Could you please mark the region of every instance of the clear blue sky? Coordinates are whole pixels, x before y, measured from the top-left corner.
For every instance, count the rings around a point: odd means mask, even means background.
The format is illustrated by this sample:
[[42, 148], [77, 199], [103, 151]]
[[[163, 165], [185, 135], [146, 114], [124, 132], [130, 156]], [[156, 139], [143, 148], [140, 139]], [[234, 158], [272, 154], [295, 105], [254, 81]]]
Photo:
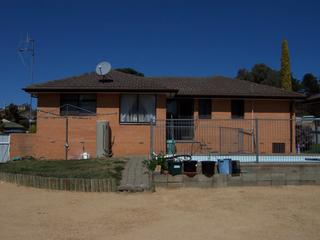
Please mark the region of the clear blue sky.
[[30, 83], [28, 72], [21, 62], [16, 51], [19, 41], [25, 38], [27, 31], [36, 41], [35, 82], [57, 79], [94, 70], [97, 63], [102, 60], [109, 60], [114, 67], [132, 67], [148, 75], [201, 76], [222, 75], [234, 77], [240, 67], [250, 68], [256, 63], [264, 63], [279, 70], [281, 39], [287, 39], [289, 43], [293, 76], [300, 78], [309, 71], [320, 77], [320, 1], [295, 0], [262, 1], [248, 0], [204, 1], [158, 0], [124, 1], [120, 0], [110, 1], [13, 1], [0, 1], [0, 51], [1, 55], [0, 62], [1, 83], [0, 106], [12, 102], [19, 103], [28, 102], [28, 96], [20, 89]]

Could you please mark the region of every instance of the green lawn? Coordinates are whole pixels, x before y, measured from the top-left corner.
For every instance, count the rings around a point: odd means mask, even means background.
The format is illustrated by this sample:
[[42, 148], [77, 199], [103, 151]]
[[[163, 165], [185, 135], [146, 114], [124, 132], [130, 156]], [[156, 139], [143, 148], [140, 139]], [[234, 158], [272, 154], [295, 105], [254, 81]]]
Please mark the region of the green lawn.
[[102, 159], [80, 160], [29, 160], [11, 161], [7, 163], [0, 164], [0, 171], [5, 172], [11, 173], [15, 173], [47, 177], [70, 178], [87, 178], [94, 179], [109, 178], [113, 178], [117, 180], [118, 183], [121, 179], [121, 173], [124, 167], [126, 161], [123, 157], [118, 159]]

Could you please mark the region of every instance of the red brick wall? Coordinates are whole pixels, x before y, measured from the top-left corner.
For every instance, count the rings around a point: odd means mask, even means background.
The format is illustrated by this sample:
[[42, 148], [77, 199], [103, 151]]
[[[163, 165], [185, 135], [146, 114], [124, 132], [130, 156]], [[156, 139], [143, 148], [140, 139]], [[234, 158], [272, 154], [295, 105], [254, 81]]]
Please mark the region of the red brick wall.
[[[68, 159], [79, 158], [84, 149], [87, 152], [93, 157], [95, 157], [96, 151], [96, 122], [99, 120], [105, 120], [109, 122], [112, 132], [113, 145], [112, 149], [114, 156], [137, 155], [148, 155], [150, 150], [150, 126], [146, 124], [139, 125], [135, 124], [119, 124], [119, 106], [120, 94], [97, 94], [97, 116], [69, 117], [68, 124], [69, 144]], [[60, 100], [58, 94], [41, 94], [38, 99], [38, 109], [40, 110], [37, 115], [37, 133], [32, 135], [20, 134], [15, 134], [11, 142], [12, 149], [11, 156], [33, 156], [37, 158], [56, 159], [65, 159], [66, 126], [66, 122], [65, 118], [47, 113], [59, 114], [59, 108]], [[157, 95], [156, 108], [157, 119], [165, 119], [166, 113], [166, 95]], [[28, 143], [28, 139], [33, 140]]]
[[34, 156], [34, 152], [36, 151], [35, 147], [37, 146], [37, 136], [38, 135], [34, 134], [15, 133], [10, 135], [10, 142], [11, 140], [10, 149], [10, 154], [11, 158], [13, 157], [20, 156], [18, 157]]
[[[99, 120], [105, 120], [109, 122], [112, 132], [113, 145], [112, 149], [114, 156], [137, 155], [145, 155], [149, 154], [150, 148], [150, 126], [146, 124], [120, 124], [119, 119], [119, 114], [120, 94], [101, 93], [97, 95], [97, 115], [89, 117], [69, 117], [69, 149], [68, 154], [69, 158], [79, 158], [83, 150], [87, 152], [93, 157], [95, 157], [96, 149], [96, 122]], [[65, 155], [66, 123], [65, 119], [58, 116], [54, 116], [45, 112], [55, 113], [59, 115], [59, 105], [60, 103], [59, 94], [40, 94], [38, 98], [38, 107], [37, 134], [12, 134], [11, 143], [11, 157], [16, 156], [33, 156], [38, 158], [55, 159], [64, 159]], [[245, 119], [257, 118], [278, 119], [290, 119], [290, 105], [289, 101], [250, 100], [245, 102]], [[265, 141], [260, 145], [261, 152], [267, 153], [271, 153], [272, 142], [286, 142], [286, 152], [290, 151], [290, 125], [281, 126], [281, 131], [275, 131], [274, 126], [263, 123], [260, 127], [261, 138]], [[231, 101], [224, 99], [213, 99], [212, 110], [212, 118], [217, 119], [227, 119], [231, 117]], [[158, 120], [164, 120], [166, 117], [166, 95], [157, 95], [156, 115]], [[215, 147], [217, 134], [212, 133], [212, 145], [214, 149], [220, 149], [219, 145]], [[194, 116], [197, 118], [198, 114], [198, 105], [196, 99]], [[156, 141], [163, 141], [165, 147], [165, 133], [162, 133], [161, 138]], [[232, 120], [233, 124], [239, 120]], [[251, 121], [244, 123], [251, 125]], [[228, 123], [223, 121], [222, 126]]]

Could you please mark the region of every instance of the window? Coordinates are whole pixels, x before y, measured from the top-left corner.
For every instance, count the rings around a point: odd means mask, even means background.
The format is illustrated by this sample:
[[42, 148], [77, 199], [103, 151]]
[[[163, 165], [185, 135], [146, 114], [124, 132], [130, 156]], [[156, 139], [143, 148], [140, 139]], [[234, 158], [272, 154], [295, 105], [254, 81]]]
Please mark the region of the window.
[[272, 143], [272, 153], [285, 153], [285, 143]]
[[61, 94], [60, 97], [60, 115], [64, 116], [69, 115], [94, 115], [96, 112], [96, 95], [94, 94]]
[[242, 118], [244, 117], [244, 101], [242, 100], [232, 100], [231, 103], [231, 116], [233, 119]]
[[211, 99], [199, 99], [199, 119], [211, 119], [212, 106], [212, 102]]
[[121, 95], [120, 103], [120, 122], [123, 123], [148, 123], [155, 120], [155, 96], [153, 95], [137, 95], [130, 94], [126, 95]]

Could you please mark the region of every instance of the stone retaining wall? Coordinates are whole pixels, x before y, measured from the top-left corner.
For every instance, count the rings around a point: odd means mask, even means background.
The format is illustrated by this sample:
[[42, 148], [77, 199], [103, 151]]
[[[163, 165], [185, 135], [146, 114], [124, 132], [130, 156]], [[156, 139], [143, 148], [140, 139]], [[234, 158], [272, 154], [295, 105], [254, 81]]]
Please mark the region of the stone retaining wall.
[[241, 173], [237, 176], [216, 174], [211, 177], [207, 177], [202, 174], [198, 174], [192, 178], [185, 175], [175, 175], [177, 176], [154, 174], [154, 183], [156, 187], [215, 187], [238, 186], [268, 186], [291, 185], [305, 185], [310, 184], [315, 185], [320, 184], [320, 163], [304, 164], [247, 164], [241, 165]]

